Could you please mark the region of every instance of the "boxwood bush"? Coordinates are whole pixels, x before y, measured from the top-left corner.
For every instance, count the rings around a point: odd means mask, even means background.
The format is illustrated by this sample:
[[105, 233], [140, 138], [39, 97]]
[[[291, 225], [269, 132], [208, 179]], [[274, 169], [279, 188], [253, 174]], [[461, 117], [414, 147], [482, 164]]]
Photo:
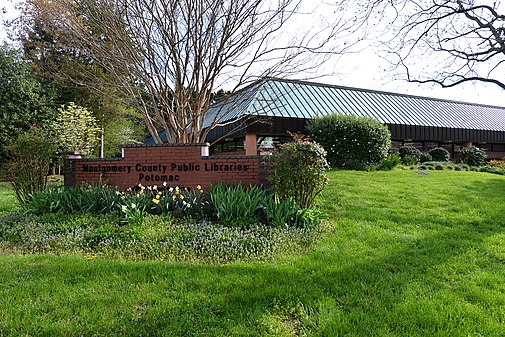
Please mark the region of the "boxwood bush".
[[461, 162], [468, 165], [477, 167], [482, 165], [487, 157], [484, 150], [480, 148], [471, 146], [473, 147], [471, 147], [462, 149], [460, 153]]
[[440, 147], [437, 147], [428, 151], [428, 154], [431, 155], [433, 161], [445, 162], [449, 162], [450, 160], [450, 154], [448, 150], [444, 148]]
[[399, 152], [401, 160], [404, 165], [414, 165], [420, 162], [422, 154], [420, 150], [413, 146], [403, 146], [399, 148]]
[[312, 140], [322, 145], [327, 153], [327, 160], [331, 166], [345, 168], [348, 163], [354, 164], [358, 162], [361, 164], [377, 164], [384, 160], [387, 156], [390, 142], [390, 133], [387, 127], [377, 120], [367, 117], [359, 117], [351, 115], [334, 114], [315, 118], [307, 123], [307, 129]]

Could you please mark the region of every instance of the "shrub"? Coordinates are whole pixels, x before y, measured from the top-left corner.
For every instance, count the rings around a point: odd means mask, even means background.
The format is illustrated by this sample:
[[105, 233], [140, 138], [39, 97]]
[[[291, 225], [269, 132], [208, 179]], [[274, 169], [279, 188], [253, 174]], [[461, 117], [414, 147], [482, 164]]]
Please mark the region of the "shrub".
[[44, 190], [47, 184], [47, 176], [53, 155], [56, 150], [53, 139], [38, 128], [33, 128], [28, 131], [19, 135], [15, 140], [6, 146], [6, 151], [8, 155], [8, 160], [4, 167], [5, 173], [7, 177], [11, 182], [18, 200], [22, 204], [26, 203], [33, 194], [38, 191]]
[[346, 170], [362, 171], [366, 171], [371, 169], [371, 165], [364, 161], [355, 159], [350, 159], [344, 164], [343, 168], [348, 169]]
[[386, 158], [379, 164], [377, 168], [378, 170], [387, 171], [391, 170], [395, 167], [399, 165], [401, 162], [400, 158], [398, 155], [394, 154], [391, 154]]
[[323, 146], [327, 153], [327, 158], [331, 166], [336, 167], [344, 167], [351, 160], [357, 160], [369, 164], [379, 163], [387, 157], [390, 140], [390, 133], [387, 127], [378, 121], [372, 118], [338, 114], [334, 114], [316, 118], [308, 122], [307, 129], [312, 139]]
[[433, 161], [445, 162], [449, 162], [450, 160], [450, 154], [448, 150], [444, 148], [440, 147], [439, 147], [429, 150], [428, 154], [431, 155]]
[[422, 163], [429, 162], [433, 160], [434, 160], [432, 156], [428, 153], [422, 153], [420, 157], [420, 162]]
[[491, 174], [505, 175], [505, 169], [499, 168], [500, 167], [488, 166], [482, 166], [484, 167], [480, 167], [479, 171], [482, 172], [493, 173]]
[[480, 148], [476, 147], [468, 147], [470, 148], [465, 148], [461, 150], [460, 154], [461, 162], [470, 166], [481, 166], [484, 162], [486, 158], [486, 155], [484, 150]]
[[498, 168], [503, 169], [505, 170], [505, 160], [492, 160], [487, 163], [488, 167], [489, 166]]
[[294, 200], [301, 208], [308, 208], [313, 202], [315, 198], [323, 189], [327, 182], [327, 178], [325, 172], [328, 167], [325, 157], [326, 153], [322, 147], [314, 142], [306, 141], [294, 141], [284, 144], [276, 151], [266, 158], [268, 169], [268, 179], [277, 198], [282, 201]]
[[407, 155], [401, 159], [403, 165], [409, 166], [416, 165], [418, 162], [419, 164], [419, 159], [417, 156], [411, 155]]
[[413, 146], [403, 146], [399, 148], [399, 152], [401, 160], [404, 165], [414, 165], [420, 162], [421, 157], [422, 153], [420, 150]]

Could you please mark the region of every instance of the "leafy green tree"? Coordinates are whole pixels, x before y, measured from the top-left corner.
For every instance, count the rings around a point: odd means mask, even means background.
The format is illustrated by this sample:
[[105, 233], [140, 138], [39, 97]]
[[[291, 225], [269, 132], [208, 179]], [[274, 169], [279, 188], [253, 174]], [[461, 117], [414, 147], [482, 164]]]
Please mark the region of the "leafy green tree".
[[30, 72], [30, 64], [22, 55], [21, 51], [14, 49], [6, 44], [0, 46], [0, 162], [6, 161], [5, 144], [27, 130], [32, 126], [36, 126], [43, 127], [53, 122], [56, 115], [56, 111], [54, 103], [54, 93], [43, 86]]
[[56, 123], [56, 127], [58, 138], [58, 140], [64, 151], [79, 152], [90, 154], [98, 143], [98, 139], [97, 135], [100, 130], [96, 119], [88, 109], [78, 106], [72, 102], [66, 107], [62, 107], [58, 109], [59, 113]]
[[121, 153], [118, 145], [128, 143], [136, 143], [145, 141], [147, 131], [141, 115], [133, 108], [128, 106], [128, 102], [133, 101], [131, 97], [115, 89], [116, 85], [110, 85], [111, 80], [110, 75], [105, 69], [94, 62], [84, 53], [67, 44], [52, 23], [54, 18], [43, 11], [36, 11], [37, 5], [31, 6], [27, 3], [20, 7], [23, 19], [10, 22], [10, 36], [21, 44], [26, 58], [30, 60], [31, 70], [35, 77], [43, 84], [53, 88], [56, 94], [56, 106], [73, 102], [92, 111], [101, 129], [101, 156], [117, 156]]
[[3, 167], [4, 173], [11, 183], [14, 189], [17, 199], [23, 205], [35, 192], [44, 190], [47, 184], [47, 176], [56, 148], [55, 141], [52, 137], [51, 133], [44, 129], [33, 127], [26, 131], [20, 134], [15, 138], [9, 140], [5, 149], [7, 154], [8, 160]]

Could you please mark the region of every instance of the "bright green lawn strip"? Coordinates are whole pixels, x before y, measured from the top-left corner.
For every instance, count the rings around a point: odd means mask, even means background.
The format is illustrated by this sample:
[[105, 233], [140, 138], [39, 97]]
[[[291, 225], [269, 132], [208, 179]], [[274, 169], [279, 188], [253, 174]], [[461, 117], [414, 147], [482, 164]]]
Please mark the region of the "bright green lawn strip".
[[[13, 211], [17, 206], [17, 202], [14, 191], [6, 186], [0, 186], [0, 216], [5, 213]], [[7, 183], [1, 183], [5, 185]]]
[[0, 335], [114, 335], [121, 336], [240, 335], [287, 336], [294, 335], [339, 336], [467, 336], [472, 335], [501, 336], [505, 323], [505, 218], [501, 206], [505, 193], [505, 178], [488, 174], [465, 172], [431, 172], [427, 177], [408, 171], [367, 173], [339, 171], [330, 173], [331, 182], [320, 201], [321, 207], [327, 211], [332, 230], [314, 252], [268, 263], [247, 263], [218, 266], [175, 264], [160, 262], [127, 262], [52, 256], [0, 256]]

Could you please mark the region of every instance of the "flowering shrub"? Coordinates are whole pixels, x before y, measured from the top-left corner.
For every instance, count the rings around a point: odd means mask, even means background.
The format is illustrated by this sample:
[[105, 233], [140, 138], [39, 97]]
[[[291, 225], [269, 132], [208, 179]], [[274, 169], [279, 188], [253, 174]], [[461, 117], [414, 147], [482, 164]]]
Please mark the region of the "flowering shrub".
[[380, 162], [387, 157], [390, 140], [390, 133], [387, 127], [377, 120], [367, 117], [359, 117], [351, 115], [335, 114], [312, 119], [307, 125], [307, 129], [312, 140], [320, 144], [327, 151], [327, 159], [331, 166], [347, 168], [347, 163], [351, 160], [359, 161], [368, 165]]
[[486, 164], [489, 166], [499, 168], [505, 170], [505, 160], [491, 160]]

